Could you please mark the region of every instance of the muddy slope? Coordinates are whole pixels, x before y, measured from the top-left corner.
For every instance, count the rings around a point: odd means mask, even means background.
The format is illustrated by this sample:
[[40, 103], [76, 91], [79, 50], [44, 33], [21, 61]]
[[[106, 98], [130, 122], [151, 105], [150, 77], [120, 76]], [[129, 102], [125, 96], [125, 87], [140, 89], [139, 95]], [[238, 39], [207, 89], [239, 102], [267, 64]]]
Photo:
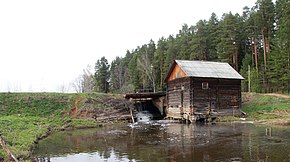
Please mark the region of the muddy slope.
[[132, 119], [131, 118], [130, 110], [134, 110], [134, 106], [133, 103], [126, 100], [120, 95], [107, 95], [101, 96], [89, 95], [84, 97], [82, 96], [76, 96], [74, 100], [73, 106], [69, 112], [68, 111], [66, 115], [68, 115], [76, 117], [86, 117], [93, 118], [98, 121], [106, 122], [111, 121], [128, 120]]

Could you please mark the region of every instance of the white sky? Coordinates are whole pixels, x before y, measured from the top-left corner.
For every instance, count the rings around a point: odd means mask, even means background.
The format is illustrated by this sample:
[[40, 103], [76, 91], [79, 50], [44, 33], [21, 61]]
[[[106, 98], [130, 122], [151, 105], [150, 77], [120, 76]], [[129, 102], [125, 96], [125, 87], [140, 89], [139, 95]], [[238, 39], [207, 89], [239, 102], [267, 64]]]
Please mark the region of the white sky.
[[63, 85], [68, 88], [70, 84], [82, 71], [89, 64], [94, 67], [94, 63], [104, 55], [110, 62], [117, 56], [123, 57], [127, 50], [135, 49], [139, 45], [147, 44], [152, 38], [156, 43], [162, 36], [167, 37], [171, 34], [177, 34], [183, 24], [193, 25], [201, 19], [208, 20], [212, 12], [215, 12], [219, 18], [225, 13], [232, 12], [241, 14], [244, 6], [252, 7], [257, 0], [163, 0], [73, 0], [0, 0], [0, 91], [28, 91], [43, 92], [60, 91], [60, 87]]

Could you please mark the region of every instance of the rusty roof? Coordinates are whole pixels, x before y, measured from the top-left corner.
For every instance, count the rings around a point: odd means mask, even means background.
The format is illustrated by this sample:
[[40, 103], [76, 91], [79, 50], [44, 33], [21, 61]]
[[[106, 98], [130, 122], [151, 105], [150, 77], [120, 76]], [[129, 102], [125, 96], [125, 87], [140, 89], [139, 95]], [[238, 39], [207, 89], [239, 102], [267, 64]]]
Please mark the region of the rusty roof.
[[171, 66], [169, 71], [165, 79], [166, 81], [176, 64], [180, 66], [180, 67], [185, 73], [188, 77], [199, 77], [214, 78], [233, 79], [240, 79], [240, 80], [244, 79], [238, 72], [227, 63], [220, 62], [202, 61], [179, 60], [175, 60]]

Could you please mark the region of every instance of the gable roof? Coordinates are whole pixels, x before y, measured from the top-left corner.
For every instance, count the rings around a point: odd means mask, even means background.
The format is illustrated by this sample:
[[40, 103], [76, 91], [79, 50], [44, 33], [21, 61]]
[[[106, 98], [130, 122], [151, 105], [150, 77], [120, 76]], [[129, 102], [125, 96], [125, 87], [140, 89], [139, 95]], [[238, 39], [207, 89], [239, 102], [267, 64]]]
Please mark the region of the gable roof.
[[167, 81], [175, 66], [178, 65], [184, 72], [188, 77], [199, 77], [214, 78], [233, 79], [240, 79], [240, 80], [244, 79], [240, 74], [227, 63], [217, 62], [203, 61], [199, 61], [179, 60], [174, 60], [166, 76], [165, 81]]

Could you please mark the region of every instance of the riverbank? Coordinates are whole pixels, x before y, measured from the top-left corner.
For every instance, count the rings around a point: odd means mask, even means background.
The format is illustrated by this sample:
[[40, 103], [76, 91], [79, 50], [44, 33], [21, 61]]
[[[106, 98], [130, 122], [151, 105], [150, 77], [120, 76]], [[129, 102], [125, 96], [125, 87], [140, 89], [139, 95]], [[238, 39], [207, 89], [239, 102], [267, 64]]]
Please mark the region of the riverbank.
[[[99, 127], [106, 123], [113, 123], [123, 121], [131, 120], [130, 109], [133, 105], [129, 102], [123, 99], [121, 95], [104, 94], [96, 93], [69, 94], [57, 93], [0, 93], [0, 124], [1, 128], [0, 133], [5, 140], [9, 149], [17, 158], [24, 159], [30, 155], [30, 151], [38, 140], [44, 138], [54, 131], [81, 128]], [[242, 98], [243, 102], [242, 109], [246, 114], [245, 120], [255, 121], [256, 124], [276, 125], [290, 125], [290, 96], [277, 94], [242, 93]], [[0, 150], [0, 161], [7, 159], [8, 156], [1, 147]], [[226, 117], [219, 121], [227, 121], [240, 120], [240, 118]]]
[[253, 121], [255, 124], [260, 125], [290, 125], [290, 96], [288, 95], [276, 94], [270, 94], [248, 93], [243, 93], [242, 96], [242, 111], [245, 112], [245, 116], [243, 117], [244, 118], [228, 116], [230, 117], [223, 117], [218, 120], [222, 122], [237, 121]]
[[[1, 128], [0, 133], [6, 142], [6, 145], [15, 156], [20, 159], [24, 159], [30, 155], [30, 151], [34, 145], [39, 140], [46, 137], [46, 136], [55, 131], [79, 128], [99, 127], [105, 123], [126, 120], [131, 117], [129, 111], [130, 103], [125, 101], [121, 95], [115, 95], [95, 93], [70, 94], [56, 93], [0, 93], [0, 122]], [[8, 156], [1, 147], [0, 150], [0, 161], [8, 158]]]
[[242, 110], [247, 113], [246, 119], [253, 120], [258, 124], [273, 125], [290, 125], [290, 96], [288, 95], [274, 94], [266, 94], [248, 93], [244, 93], [243, 96], [244, 101], [242, 106]]

